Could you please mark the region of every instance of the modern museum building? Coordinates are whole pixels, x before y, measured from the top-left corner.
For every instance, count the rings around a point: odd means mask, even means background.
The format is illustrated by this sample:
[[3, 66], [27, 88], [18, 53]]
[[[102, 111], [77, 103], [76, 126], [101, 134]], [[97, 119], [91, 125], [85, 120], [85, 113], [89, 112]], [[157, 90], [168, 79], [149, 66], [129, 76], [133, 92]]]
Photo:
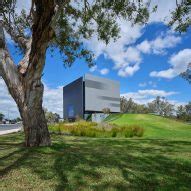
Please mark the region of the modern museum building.
[[120, 85], [118, 81], [103, 78], [88, 74], [85, 74], [84, 76], [72, 82], [64, 87], [63, 88], [63, 110], [64, 116], [63, 116], [65, 120], [70, 119], [74, 119], [77, 117], [84, 118], [86, 119], [88, 115], [98, 113], [103, 113], [104, 109], [108, 109], [111, 113], [116, 113], [120, 112]]

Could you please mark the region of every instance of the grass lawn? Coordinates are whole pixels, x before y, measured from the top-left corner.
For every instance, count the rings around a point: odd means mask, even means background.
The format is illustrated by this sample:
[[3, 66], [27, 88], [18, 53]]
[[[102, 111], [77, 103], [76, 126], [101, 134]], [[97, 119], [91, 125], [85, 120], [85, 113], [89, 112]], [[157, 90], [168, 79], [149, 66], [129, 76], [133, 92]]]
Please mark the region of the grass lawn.
[[[188, 131], [187, 139], [183, 138], [183, 134], [177, 139], [143, 138], [97, 138], [77, 137], [56, 135], [52, 135], [53, 146], [45, 148], [24, 148], [22, 143], [24, 139], [22, 133], [0, 136], [0, 190], [59, 190], [148, 190], [181, 190], [191, 190], [191, 141], [190, 132]], [[147, 136], [151, 136], [154, 126], [149, 128]]]
[[144, 137], [146, 138], [150, 138], [171, 139], [176, 139], [191, 140], [191, 125], [183, 122], [154, 115], [144, 114], [114, 114], [109, 116], [106, 120], [108, 122], [113, 123], [119, 125], [127, 125], [125, 124], [134, 125], [138, 125], [144, 128]]

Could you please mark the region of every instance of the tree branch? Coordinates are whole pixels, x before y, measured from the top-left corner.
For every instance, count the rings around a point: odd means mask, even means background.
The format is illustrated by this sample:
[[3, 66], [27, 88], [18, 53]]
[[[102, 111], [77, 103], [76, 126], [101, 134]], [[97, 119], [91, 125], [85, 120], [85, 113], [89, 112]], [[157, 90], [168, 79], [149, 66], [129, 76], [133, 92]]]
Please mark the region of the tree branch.
[[[6, 47], [5, 41], [5, 37], [2, 25], [1, 26], [1, 22], [0, 25], [0, 74], [4, 80], [12, 96], [14, 96], [14, 99], [17, 100], [20, 96], [18, 98], [18, 94], [21, 94], [22, 90], [21, 92], [22, 87], [21, 82], [19, 76], [19, 72], [18, 74], [17, 68], [10, 56], [10, 55]], [[21, 91], [14, 91], [16, 90], [20, 89], [19, 90]]]
[[4, 20], [5, 21], [0, 21], [2, 24], [2, 25], [6, 31], [11, 37], [19, 46], [19, 48], [20, 46], [25, 53], [27, 47], [26, 46], [26, 45], [28, 41], [28, 39], [27, 39], [23, 36], [17, 33], [16, 32], [10, 24]]
[[52, 38], [54, 34], [54, 32], [51, 26], [51, 22], [53, 17], [55, 13], [55, 5], [54, 1], [50, 0], [34, 0], [35, 10], [32, 11], [33, 15], [32, 16], [33, 20], [32, 33], [32, 40], [29, 57], [29, 64], [26, 70], [26, 75], [28, 75], [27, 81], [28, 80], [32, 78], [41, 78], [43, 67], [44, 69], [46, 51], [48, 44]]

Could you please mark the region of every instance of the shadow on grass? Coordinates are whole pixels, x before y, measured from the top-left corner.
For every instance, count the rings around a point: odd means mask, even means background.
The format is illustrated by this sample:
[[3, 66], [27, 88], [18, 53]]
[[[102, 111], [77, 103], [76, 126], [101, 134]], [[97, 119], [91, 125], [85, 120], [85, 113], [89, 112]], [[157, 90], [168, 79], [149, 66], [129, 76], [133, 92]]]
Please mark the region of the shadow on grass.
[[51, 186], [54, 186], [54, 190], [82, 190], [86, 189], [97, 190], [113, 189], [120, 190], [154, 190], [158, 189], [173, 190], [189, 190], [191, 187], [191, 163], [189, 159], [191, 147], [191, 142], [187, 141], [173, 141], [154, 139], [106, 139], [80, 138], [57, 136], [53, 135], [53, 145], [48, 148], [37, 148], [27, 149], [18, 144], [14, 145], [1, 141], [1, 147], [10, 147], [10, 152], [6, 152], [0, 157], [1, 167], [0, 176], [3, 177], [15, 169], [25, 168], [29, 169], [33, 174], [37, 174], [41, 181], [46, 181], [51, 182]]

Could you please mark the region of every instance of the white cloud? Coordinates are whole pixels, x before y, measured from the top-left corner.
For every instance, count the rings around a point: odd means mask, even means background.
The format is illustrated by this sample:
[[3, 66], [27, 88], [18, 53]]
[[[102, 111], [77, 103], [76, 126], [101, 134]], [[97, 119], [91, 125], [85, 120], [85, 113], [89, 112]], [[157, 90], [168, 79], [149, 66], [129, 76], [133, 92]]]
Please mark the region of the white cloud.
[[168, 70], [158, 71], [152, 71], [150, 74], [151, 77], [159, 77], [166, 78], [170, 79], [175, 77], [182, 73], [182, 72], [186, 71], [187, 68], [189, 63], [191, 63], [191, 49], [185, 49], [180, 51], [176, 54], [172, 55], [169, 61], [171, 68], [167, 69]]
[[[180, 38], [173, 35], [169, 35], [165, 37], [159, 37], [152, 41], [145, 40], [136, 47], [132, 44], [135, 43], [137, 39], [141, 37], [143, 33], [142, 28], [143, 30], [145, 26], [136, 25], [132, 26], [130, 22], [122, 19], [118, 19], [117, 23], [118, 23], [121, 29], [120, 34], [119, 33], [120, 38], [115, 42], [112, 41], [107, 45], [103, 42], [97, 40], [97, 36], [95, 35], [89, 40], [84, 40], [87, 47], [95, 53], [96, 57], [103, 55], [108, 59], [112, 60], [114, 64], [114, 69], [118, 70], [118, 75], [122, 77], [132, 76], [140, 69], [140, 65], [142, 60], [140, 52], [147, 54], [151, 52], [155, 54], [161, 54], [165, 53], [164, 49], [174, 47], [179, 41], [180, 43]], [[170, 17], [169, 10], [174, 9], [176, 5], [175, 1], [153, 0], [151, 3], [151, 8], [158, 4], [158, 9], [156, 13], [152, 13], [149, 20], [148, 24], [155, 22], [162, 22], [166, 24], [165, 17]], [[28, 11], [29, 11], [31, 5], [30, 1], [18, 0], [17, 5], [17, 12], [20, 12], [23, 8]], [[94, 72], [98, 69], [95, 67], [91, 69], [90, 68], [90, 72]]]
[[148, 84], [149, 85], [153, 87], [154, 88], [158, 87], [157, 86], [157, 83], [152, 81], [149, 81]]
[[180, 44], [181, 39], [180, 37], [173, 35], [169, 34], [171, 35], [168, 35], [164, 37], [159, 37], [157, 38], [153, 41], [151, 41], [151, 45], [153, 52], [153, 53], [157, 54], [161, 54], [165, 52], [164, 51], [165, 49], [175, 47], [179, 42]]
[[105, 75], [109, 73], [109, 69], [105, 68], [104, 68], [100, 70], [100, 74]]
[[[62, 118], [63, 114], [63, 98], [62, 87], [53, 88], [49, 88], [45, 83], [44, 88], [44, 93], [43, 106], [49, 110], [50, 111], [58, 113]], [[8, 92], [6, 85], [2, 79], [0, 79], [0, 112], [4, 113], [6, 117], [14, 118], [19, 116], [19, 114], [16, 103], [15, 102]]]
[[122, 77], [133, 76], [135, 72], [136, 72], [140, 69], [140, 65], [142, 61], [141, 53], [148, 54], [152, 53], [153, 54], [165, 54], [167, 49], [175, 47], [177, 44], [181, 42], [181, 38], [171, 31], [167, 31], [166, 33], [162, 33], [155, 39], [150, 41], [146, 40], [145, 40], [136, 46], [133, 46], [133, 44], [142, 34], [141, 30], [143, 29], [143, 25], [142, 27], [135, 25], [136, 26], [129, 28], [132, 30], [127, 30], [127, 27], [131, 27], [130, 26], [129, 22], [127, 22], [123, 21], [123, 26], [120, 22], [122, 30], [120, 34], [121, 38], [116, 41], [117, 42], [112, 42], [108, 45], [107, 46], [102, 42], [98, 41], [95, 36], [90, 40], [89, 41], [85, 41], [85, 44], [95, 53], [96, 57], [98, 57], [102, 54], [104, 55], [106, 59], [110, 59], [113, 61], [114, 65], [114, 69], [118, 70], [118, 75]]
[[[136, 47], [134, 44], [138, 38], [142, 37], [144, 26], [135, 25], [133, 27], [130, 22], [122, 20], [117, 20], [118, 23], [121, 29], [120, 35], [120, 39], [115, 42], [110, 42], [107, 46], [102, 42], [98, 41], [96, 35], [89, 40], [84, 40], [87, 47], [95, 53], [96, 57], [103, 55], [108, 59], [112, 60], [114, 64], [114, 69], [118, 70], [118, 75], [122, 77], [132, 76], [136, 72], [140, 69], [140, 64], [142, 60], [141, 57], [140, 52], [147, 54], [151, 53], [158, 54], [164, 54], [167, 48], [171, 48], [177, 45], [181, 41], [180, 37], [178, 37], [172, 33], [168, 33], [163, 35], [161, 35], [154, 40], [150, 41], [146, 40], [141, 43]], [[157, 12], [151, 14], [148, 24], [155, 22], [161, 22], [165, 24], [169, 21], [170, 15], [170, 11], [176, 7], [176, 1], [154, 0], [151, 3], [151, 7], [158, 5]]]
[[169, 91], [169, 92], [162, 90], [150, 89], [147, 89], [143, 90], [139, 90], [136, 92], [130, 92], [122, 94], [121, 93], [121, 97], [125, 97], [127, 99], [131, 98], [137, 103], [141, 104], [145, 104], [154, 100], [157, 96], [164, 97], [169, 97], [169, 96], [177, 94], [178, 92]]
[[152, 0], [151, 3], [151, 9], [156, 5], [158, 5], [157, 10], [157, 11], [151, 14], [149, 19], [149, 23], [156, 22], [162, 22], [166, 24], [168, 23], [171, 18], [170, 12], [171, 13], [176, 7], [176, 1], [174, 0], [167, 0], [169, 1], [163, 0]]
[[157, 87], [157, 83], [152, 81], [147, 81], [149, 82], [143, 82], [138, 84], [140, 88], [141, 87], [144, 88], [144, 87], [149, 86], [154, 87], [152, 88], [156, 88]]
[[166, 49], [175, 47], [177, 44], [181, 42], [181, 38], [178, 36], [177, 36], [171, 32], [167, 31], [169, 32], [162, 34], [154, 40], [150, 41], [146, 40], [137, 45], [137, 49], [141, 51], [143, 53], [147, 54], [151, 53], [156, 54], [164, 54]]
[[141, 57], [140, 53], [136, 48], [132, 47], [128, 47], [125, 51], [125, 53], [124, 51], [125, 56], [120, 58], [125, 59], [120, 61], [122, 62], [116, 62], [114, 68], [115, 69], [119, 69], [118, 74], [119, 76], [124, 77], [131, 76], [140, 69], [140, 64], [142, 60]]
[[44, 88], [45, 86], [44, 90], [43, 107], [47, 108], [48, 110], [52, 112], [57, 113], [61, 116], [59, 117], [63, 117], [63, 88], [60, 86], [56, 88], [52, 88], [48, 87], [45, 83]]
[[165, 97], [172, 95], [177, 94], [177, 92], [172, 92], [174, 91], [168, 92], [167, 92], [163, 90], [149, 89], [151, 90], [140, 90], [138, 91], [139, 95], [146, 96], [156, 96], [154, 97], [158, 96]]
[[7, 117], [13, 118], [17, 116], [19, 116], [19, 114], [16, 104], [9, 93], [8, 92], [6, 85], [2, 79], [0, 79], [0, 112], [4, 114]]
[[30, 1], [22, 0], [17, 0], [16, 7], [16, 13], [19, 14], [20, 14], [23, 9], [28, 13], [30, 10], [31, 5], [31, 1], [29, 0]]
[[137, 84], [140, 86], [138, 87], [146, 87], [147, 85], [147, 83], [145, 82]]
[[137, 46], [138, 50], [139, 50], [144, 53], [146, 54], [147, 52], [147, 54], [151, 52], [151, 43], [148, 41], [146, 40], [142, 42], [138, 45]]
[[99, 69], [97, 66], [97, 65], [94, 66], [89, 69], [90, 72], [96, 72], [96, 71], [100, 73], [102, 75], [107, 75], [109, 73], [109, 69], [107, 68]]
[[126, 76], [134, 74], [139, 68], [139, 64], [141, 60], [141, 58], [139, 52], [136, 48], [130, 47], [127, 48], [127, 46], [135, 42], [142, 34], [141, 29], [144, 27], [137, 25], [136, 24], [133, 28], [130, 22], [122, 20], [119, 20], [118, 23], [121, 28], [120, 35], [119, 33], [120, 37], [117, 41], [113, 42], [113, 41], [106, 45], [102, 42], [97, 40], [97, 36], [95, 35], [89, 40], [85, 40], [85, 43], [89, 49], [93, 51], [95, 53], [96, 57], [98, 57], [103, 54], [105, 58], [110, 59], [114, 62], [114, 68], [121, 71], [119, 71], [119, 76], [121, 73], [121, 76]]

